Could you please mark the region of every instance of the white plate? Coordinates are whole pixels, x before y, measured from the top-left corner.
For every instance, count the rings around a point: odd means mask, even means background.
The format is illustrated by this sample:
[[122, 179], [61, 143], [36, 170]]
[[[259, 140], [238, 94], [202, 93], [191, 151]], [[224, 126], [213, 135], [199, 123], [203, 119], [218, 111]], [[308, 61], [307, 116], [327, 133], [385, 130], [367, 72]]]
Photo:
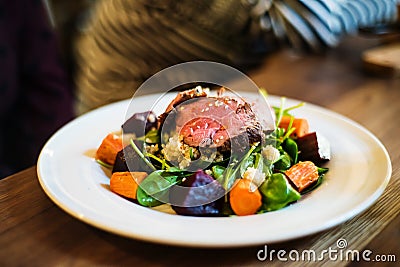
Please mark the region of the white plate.
[[[159, 243], [200, 247], [229, 247], [264, 244], [284, 241], [309, 235], [337, 225], [353, 217], [371, 206], [383, 192], [391, 177], [391, 163], [387, 152], [378, 139], [360, 125], [338, 114], [317, 106], [309, 104], [294, 111], [294, 114], [308, 119], [311, 126], [330, 140], [333, 158], [328, 164], [330, 170], [321, 186], [298, 202], [281, 210], [264, 214], [241, 217], [205, 218], [172, 215], [152, 210], [132, 203], [111, 192], [108, 187], [109, 179], [102, 168], [95, 162], [92, 156], [104, 137], [110, 132], [118, 130], [125, 119], [129, 101], [122, 101], [93, 111], [74, 120], [58, 131], [45, 145], [40, 155], [37, 166], [39, 181], [47, 195], [59, 206], [68, 213], [80, 220], [104, 230], [127, 237]], [[139, 97], [131, 112], [145, 111], [144, 107], [156, 99], [157, 95]], [[278, 104], [279, 98], [270, 96], [270, 104]], [[287, 100], [288, 107], [299, 102], [294, 100]]]

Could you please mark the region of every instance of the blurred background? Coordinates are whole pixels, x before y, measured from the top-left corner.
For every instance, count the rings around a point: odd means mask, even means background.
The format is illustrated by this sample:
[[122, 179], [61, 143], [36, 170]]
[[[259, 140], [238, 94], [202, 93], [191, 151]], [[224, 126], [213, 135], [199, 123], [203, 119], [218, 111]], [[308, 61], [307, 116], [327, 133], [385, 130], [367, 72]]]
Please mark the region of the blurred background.
[[47, 0], [47, 5], [53, 25], [60, 34], [62, 48], [69, 72], [74, 73], [74, 81], [77, 86], [75, 109], [78, 115], [104, 104], [131, 97], [133, 91], [147, 78], [162, 69], [177, 63], [195, 60], [208, 60], [226, 63], [245, 71], [260, 64], [266, 56], [283, 47], [289, 47], [298, 54], [309, 54], [324, 53], [328, 49], [338, 46], [346, 37], [360, 35], [367, 39], [375, 38], [387, 43], [400, 31], [397, 19], [397, 0], [315, 0], [311, 1], [291, 0], [236, 0], [232, 1], [216, 0], [198, 1], [186, 0], [180, 1], [166, 0], [162, 1], [96, 0], [75, 1]]

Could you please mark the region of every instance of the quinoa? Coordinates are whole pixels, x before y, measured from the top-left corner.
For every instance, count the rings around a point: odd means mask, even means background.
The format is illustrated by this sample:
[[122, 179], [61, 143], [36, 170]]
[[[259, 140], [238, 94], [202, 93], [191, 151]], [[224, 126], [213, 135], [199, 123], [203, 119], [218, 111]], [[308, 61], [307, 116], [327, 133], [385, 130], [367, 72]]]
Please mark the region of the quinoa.
[[179, 168], [184, 169], [188, 167], [194, 160], [200, 160], [210, 162], [219, 162], [223, 160], [223, 155], [218, 151], [214, 148], [203, 148], [199, 151], [198, 147], [193, 147], [188, 145], [183, 142], [183, 137], [178, 135], [177, 133], [173, 133], [172, 135], [166, 138], [167, 142], [162, 145], [161, 153], [164, 155], [165, 159], [174, 164], [178, 164]]
[[154, 155], [158, 153], [159, 149], [158, 144], [154, 144], [150, 145], [147, 145], [145, 146], [146, 152]]
[[164, 155], [165, 159], [173, 163], [179, 164], [179, 168], [183, 169], [187, 168], [190, 164], [192, 160], [190, 155], [194, 155], [198, 153], [197, 149], [189, 146], [181, 142], [181, 137], [176, 133], [171, 136], [168, 139], [167, 143], [162, 145], [163, 148], [161, 152]]

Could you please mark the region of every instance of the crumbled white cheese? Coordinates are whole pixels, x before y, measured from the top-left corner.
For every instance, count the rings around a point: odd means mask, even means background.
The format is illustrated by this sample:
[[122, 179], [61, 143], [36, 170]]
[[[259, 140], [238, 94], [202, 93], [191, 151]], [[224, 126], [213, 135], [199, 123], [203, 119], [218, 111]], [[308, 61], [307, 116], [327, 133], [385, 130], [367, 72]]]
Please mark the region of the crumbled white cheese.
[[262, 151], [262, 156], [272, 163], [276, 162], [279, 159], [280, 155], [279, 151], [275, 147], [271, 145], [267, 145]]
[[248, 167], [244, 173], [243, 175], [243, 179], [246, 179], [251, 181], [250, 191], [254, 192], [265, 180], [266, 175], [260, 170], [252, 167]]

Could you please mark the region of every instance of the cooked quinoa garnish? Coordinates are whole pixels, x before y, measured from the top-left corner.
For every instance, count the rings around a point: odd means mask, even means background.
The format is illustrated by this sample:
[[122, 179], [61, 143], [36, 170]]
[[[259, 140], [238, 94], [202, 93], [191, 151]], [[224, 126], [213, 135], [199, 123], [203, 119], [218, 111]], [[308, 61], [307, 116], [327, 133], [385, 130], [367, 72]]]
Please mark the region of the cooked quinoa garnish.
[[145, 146], [146, 152], [154, 155], [158, 153], [159, 149], [158, 144], [154, 144], [150, 145], [147, 145]]
[[179, 165], [179, 168], [184, 169], [188, 167], [190, 165], [191, 161], [191, 156], [189, 155], [196, 153], [197, 152], [193, 150], [197, 148], [193, 148], [181, 142], [182, 141], [178, 134], [174, 134], [168, 138], [168, 142], [167, 143], [162, 145], [163, 149], [162, 148], [161, 153], [164, 155], [165, 159], [171, 162]]
[[161, 153], [164, 155], [165, 159], [172, 163], [178, 164], [179, 168], [184, 169], [190, 165], [192, 161], [201, 159], [199, 160], [210, 162], [219, 162], [223, 160], [223, 155], [215, 149], [203, 148], [199, 151], [197, 147], [192, 147], [184, 143], [183, 142], [183, 137], [178, 135], [177, 133], [173, 133], [168, 139], [166, 143], [162, 145]]

